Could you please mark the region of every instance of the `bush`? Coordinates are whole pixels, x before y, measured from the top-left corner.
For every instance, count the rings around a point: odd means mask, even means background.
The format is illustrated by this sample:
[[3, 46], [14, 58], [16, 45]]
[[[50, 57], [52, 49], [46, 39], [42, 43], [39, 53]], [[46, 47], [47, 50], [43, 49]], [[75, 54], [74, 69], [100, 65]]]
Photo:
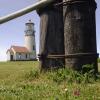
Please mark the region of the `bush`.
[[37, 69], [32, 69], [32, 71], [31, 69], [29, 73], [26, 73], [25, 77], [26, 75], [26, 78], [30, 79], [34, 79], [39, 77], [40, 73], [41, 72]]
[[67, 77], [66, 72], [64, 68], [63, 69], [59, 69], [54, 73], [52, 77], [53, 81], [54, 81], [59, 83], [66, 79], [66, 75]]
[[50, 78], [55, 82], [59, 83], [63, 81], [67, 81], [69, 83], [75, 82], [78, 83], [89, 83], [94, 81], [95, 79], [95, 71], [93, 67], [93, 65], [85, 65], [81, 68], [83, 69], [80, 71], [81, 72], [73, 70], [69, 68], [65, 68], [59, 69], [54, 72], [51, 72], [49, 76], [49, 78]]

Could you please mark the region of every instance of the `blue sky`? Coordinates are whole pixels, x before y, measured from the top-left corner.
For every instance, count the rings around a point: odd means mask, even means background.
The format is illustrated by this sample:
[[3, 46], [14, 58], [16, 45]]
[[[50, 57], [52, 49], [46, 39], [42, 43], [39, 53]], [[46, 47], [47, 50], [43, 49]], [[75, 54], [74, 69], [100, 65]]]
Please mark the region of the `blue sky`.
[[[35, 23], [35, 27], [36, 33], [35, 32], [36, 40], [36, 46], [37, 52], [38, 54], [39, 46], [39, 24], [40, 20], [38, 15], [37, 15], [35, 11], [32, 12], [27, 14], [23, 16], [8, 22], [1, 25], [0, 26], [0, 61], [2, 61], [6, 60], [6, 52], [8, 48], [10, 48], [11, 45], [15, 45], [24, 46], [24, 37], [25, 23], [29, 21], [30, 19]], [[0, 17], [8, 14], [18, 10], [34, 3], [39, 0], [0, 0]], [[100, 0], [96, 0], [96, 1], [98, 5], [98, 7], [96, 13], [96, 24], [97, 28], [96, 26], [97, 34], [97, 45], [98, 53], [100, 53], [100, 38], [99, 40], [100, 36]]]

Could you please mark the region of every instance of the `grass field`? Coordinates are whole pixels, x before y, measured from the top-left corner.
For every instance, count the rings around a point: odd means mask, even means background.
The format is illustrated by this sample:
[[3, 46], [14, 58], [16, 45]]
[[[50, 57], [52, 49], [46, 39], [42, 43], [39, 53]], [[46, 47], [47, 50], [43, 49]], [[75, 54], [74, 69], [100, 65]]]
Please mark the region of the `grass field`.
[[81, 84], [74, 82], [67, 82], [67, 80], [63, 80], [59, 82], [54, 81], [52, 78], [55, 72], [44, 72], [40, 73], [39, 68], [39, 63], [37, 62], [1, 62], [0, 65], [0, 100], [100, 100], [100, 81], [99, 79], [90, 83], [81, 83]]

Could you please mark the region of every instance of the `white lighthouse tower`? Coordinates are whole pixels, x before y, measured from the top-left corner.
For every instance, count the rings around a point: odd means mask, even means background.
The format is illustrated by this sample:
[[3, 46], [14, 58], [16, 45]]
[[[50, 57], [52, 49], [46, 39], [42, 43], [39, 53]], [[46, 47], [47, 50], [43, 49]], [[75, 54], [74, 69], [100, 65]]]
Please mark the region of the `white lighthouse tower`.
[[32, 23], [30, 19], [29, 22], [24, 25], [26, 25], [25, 34], [25, 47], [29, 50], [30, 54], [30, 58], [34, 60], [36, 60], [36, 48], [35, 39], [35, 35], [34, 24], [33, 21]]

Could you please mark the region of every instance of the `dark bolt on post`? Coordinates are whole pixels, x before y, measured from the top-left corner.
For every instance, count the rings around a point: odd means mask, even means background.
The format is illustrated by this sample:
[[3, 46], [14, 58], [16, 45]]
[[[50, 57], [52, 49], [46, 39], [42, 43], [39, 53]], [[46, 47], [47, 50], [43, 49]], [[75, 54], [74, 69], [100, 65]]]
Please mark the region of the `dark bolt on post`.
[[[57, 6], [57, 3], [62, 2], [62, 0], [57, 0], [57, 1], [55, 0], [54, 2], [43, 8], [38, 9], [37, 12], [39, 14], [40, 18], [40, 48], [39, 52], [40, 62], [42, 69], [49, 69], [56, 68], [64, 66], [64, 58], [54, 57], [54, 55], [58, 55], [64, 55], [64, 33], [63, 18], [63, 6]], [[52, 58], [47, 57], [50, 55], [53, 55], [53, 56], [50, 57]]]
[[66, 57], [65, 61], [66, 65], [78, 70], [82, 69], [82, 66], [86, 64], [94, 64], [96, 72], [98, 70], [97, 65], [97, 58], [98, 58], [96, 42], [96, 30], [95, 15], [96, 5], [97, 7], [95, 0], [63, 0], [63, 8], [64, 24], [64, 28], [65, 46], [65, 53]]

